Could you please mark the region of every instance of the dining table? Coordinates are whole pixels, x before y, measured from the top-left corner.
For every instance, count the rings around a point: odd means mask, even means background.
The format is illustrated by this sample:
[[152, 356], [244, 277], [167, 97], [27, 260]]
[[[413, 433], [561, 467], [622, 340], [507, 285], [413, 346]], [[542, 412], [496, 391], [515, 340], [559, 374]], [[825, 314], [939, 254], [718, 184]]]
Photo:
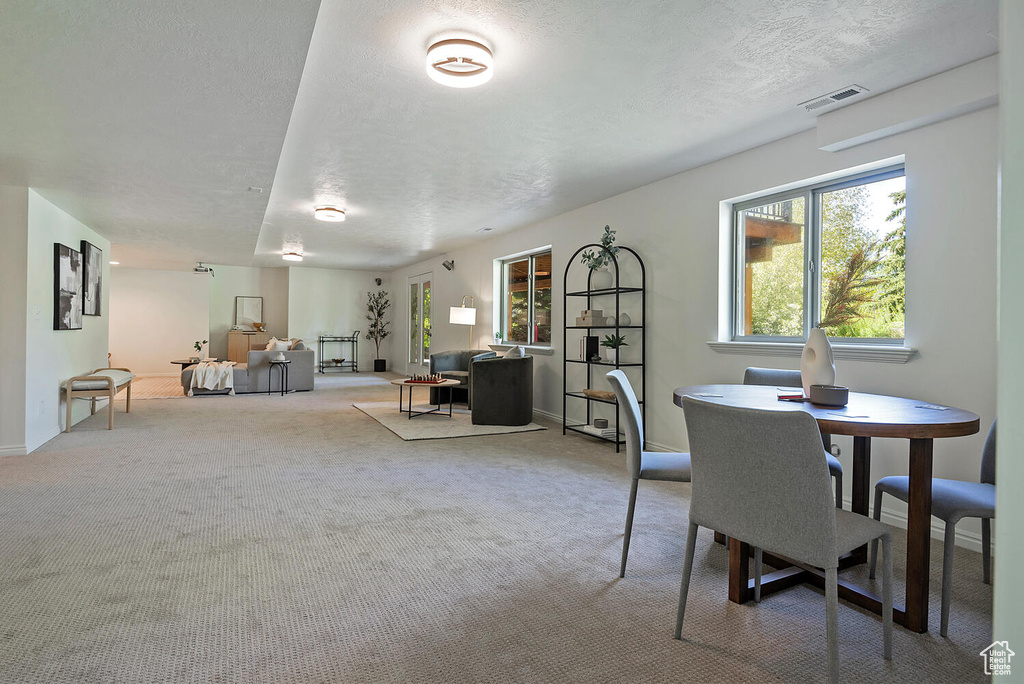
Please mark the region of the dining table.
[[[804, 411], [814, 417], [823, 435], [853, 436], [852, 511], [866, 516], [869, 512], [871, 445], [872, 437], [909, 439], [909, 494], [907, 531], [905, 605], [894, 605], [894, 620], [911, 631], [922, 633], [928, 630], [933, 452], [933, 440], [971, 435], [979, 431], [979, 416], [963, 409], [910, 398], [854, 392], [850, 392], [847, 405], [843, 407], [818, 406], [806, 400], [792, 401], [780, 399], [780, 395], [793, 395], [793, 388], [749, 385], [717, 384], [682, 387], [674, 390], [674, 403], [681, 407], [683, 396], [735, 407], [785, 411]], [[777, 570], [762, 577], [761, 596], [804, 583], [824, 587], [824, 573], [820, 569], [797, 565], [790, 560], [764, 551], [764, 562]], [[729, 544], [729, 599], [738, 604], [753, 599], [753, 580], [749, 575], [750, 546], [739, 539]], [[881, 597], [840, 578], [838, 585], [839, 597], [878, 614], [882, 611]], [[840, 570], [867, 561], [866, 544], [840, 560]]]

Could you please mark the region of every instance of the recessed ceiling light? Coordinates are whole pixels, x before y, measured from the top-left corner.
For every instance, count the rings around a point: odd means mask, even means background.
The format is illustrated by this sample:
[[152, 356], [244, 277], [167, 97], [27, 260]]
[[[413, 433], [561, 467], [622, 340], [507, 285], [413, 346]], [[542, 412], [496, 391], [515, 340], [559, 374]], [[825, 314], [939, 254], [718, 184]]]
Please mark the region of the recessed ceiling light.
[[120, 262], [116, 261], [109, 261], [109, 264], [112, 265], [119, 265]]
[[341, 222], [345, 220], [345, 210], [331, 206], [321, 206], [315, 208], [314, 215], [317, 220], [332, 222]]
[[447, 39], [435, 43], [428, 49], [426, 61], [426, 70], [431, 79], [443, 85], [459, 88], [467, 88], [481, 85], [492, 79], [494, 67], [493, 56], [490, 49], [478, 42], [467, 39]]
[[282, 258], [287, 261], [301, 262], [303, 259], [303, 255], [298, 253], [290, 252], [282, 254]]

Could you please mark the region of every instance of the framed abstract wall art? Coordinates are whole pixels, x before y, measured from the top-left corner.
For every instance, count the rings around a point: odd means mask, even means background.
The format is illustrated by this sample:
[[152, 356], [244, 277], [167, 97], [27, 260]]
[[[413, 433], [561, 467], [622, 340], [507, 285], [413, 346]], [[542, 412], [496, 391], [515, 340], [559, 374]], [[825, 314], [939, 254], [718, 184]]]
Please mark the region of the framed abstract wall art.
[[82, 306], [84, 315], [93, 316], [101, 316], [102, 277], [103, 251], [87, 241], [81, 240], [81, 255], [84, 268], [83, 273], [83, 299]]
[[83, 268], [81, 253], [62, 244], [54, 243], [54, 330], [78, 330], [82, 328], [83, 312], [82, 306]]

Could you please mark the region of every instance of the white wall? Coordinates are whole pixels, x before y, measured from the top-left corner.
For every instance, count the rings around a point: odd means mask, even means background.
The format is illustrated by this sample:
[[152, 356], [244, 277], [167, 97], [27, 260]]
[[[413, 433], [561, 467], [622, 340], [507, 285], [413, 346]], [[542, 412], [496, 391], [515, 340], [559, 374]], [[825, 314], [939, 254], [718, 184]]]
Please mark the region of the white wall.
[[[999, 128], [1002, 144], [1001, 155], [999, 307], [999, 357], [998, 392], [1000, 420], [997, 453], [997, 503], [994, 616], [993, 636], [995, 640], [1006, 640], [1017, 646], [1024, 644], [1024, 619], [1020, 613], [1024, 601], [1024, 586], [1017, 579], [1024, 560], [1024, 540], [1016, 526], [1024, 517], [1024, 499], [1019, 495], [1024, 483], [1024, 460], [1019, 456], [1024, 430], [1020, 417], [1024, 412], [1024, 396], [1021, 392], [1024, 370], [1024, 273], [1021, 267], [1021, 257], [1024, 253], [1024, 132], [1019, 124], [1024, 113], [1024, 85], [1020, 79], [1024, 69], [1024, 4], [1009, 0], [1001, 2], [1000, 24], [1001, 100]], [[1023, 669], [1019, 655], [1014, 667], [1018, 677]]]
[[[288, 336], [303, 339], [309, 348], [316, 349], [319, 335], [350, 335], [356, 330], [360, 331], [358, 364], [360, 370], [372, 370], [375, 348], [374, 344], [365, 338], [368, 322], [365, 318], [367, 291], [390, 290], [388, 277], [374, 272], [294, 267], [289, 269], [288, 304]], [[351, 349], [347, 344], [342, 348], [334, 345], [326, 353], [332, 358], [336, 353], [348, 358]], [[389, 359], [389, 369], [394, 361], [389, 358], [389, 339], [381, 346], [381, 356]], [[383, 284], [378, 288], [374, 280], [377, 276], [383, 278]], [[393, 306], [391, 314], [397, 315]]]
[[163, 271], [130, 269], [115, 267], [110, 270], [110, 346], [113, 366], [129, 368], [138, 375], [176, 376], [182, 368], [171, 364], [172, 360], [186, 358], [195, 353], [193, 346], [195, 341], [210, 339], [210, 276], [183, 271]]
[[209, 279], [209, 334], [211, 355], [226, 359], [228, 351], [227, 334], [234, 324], [235, 300], [236, 296], [252, 296], [263, 297], [264, 322], [270, 334], [282, 338], [288, 337], [288, 268], [262, 268], [227, 266], [213, 266], [216, 276]]
[[[392, 273], [392, 282], [401, 286], [409, 275], [426, 270], [435, 272], [435, 310], [458, 304], [463, 294], [475, 294], [478, 308], [477, 345], [487, 344], [491, 334], [492, 259], [549, 244], [553, 244], [555, 356], [535, 358], [535, 406], [540, 412], [562, 415], [562, 272], [571, 253], [585, 243], [597, 241], [605, 223], [618, 230], [619, 243], [636, 249], [646, 262], [648, 278], [648, 439], [669, 449], [686, 450], [682, 412], [672, 403], [672, 389], [690, 384], [740, 381], [745, 366], [798, 367], [798, 359], [718, 354], [705, 343], [718, 337], [720, 201], [903, 154], [907, 161], [907, 343], [920, 351], [907, 365], [838, 360], [838, 380], [859, 391], [914, 396], [926, 401], [956, 405], [979, 413], [985, 428], [995, 415], [996, 107], [971, 114], [834, 153], [819, 151], [814, 129], [719, 161], [603, 201]], [[935, 476], [977, 480], [984, 430], [979, 436], [935, 441]], [[873, 441], [872, 478], [908, 471], [908, 442], [880, 439]], [[466, 347], [465, 329], [436, 318], [433, 349]], [[395, 358], [407, 354], [407, 295], [397, 297]], [[852, 439], [837, 436], [845, 468], [851, 469]], [[455, 258], [456, 270], [449, 274], [440, 267], [441, 258]], [[570, 318], [584, 305], [570, 302]], [[569, 353], [576, 353], [577, 342], [570, 338]], [[886, 511], [905, 511], [893, 502]], [[965, 522], [966, 532], [977, 532]]]
[[28, 187], [0, 186], [0, 234], [3, 244], [0, 254], [0, 271], [3, 275], [3, 285], [0, 289], [0, 328], [4, 342], [4, 354], [0, 355], [0, 455], [16, 455], [25, 453], [25, 397], [26, 369], [24, 361], [26, 347], [28, 254]]
[[[56, 435], [63, 428], [64, 414], [61, 383], [69, 378], [107, 366], [110, 287], [102, 287], [102, 316], [84, 316], [82, 331], [53, 331], [54, 281], [54, 242], [79, 250], [81, 240], [85, 239], [104, 251], [103, 283], [110, 283], [109, 266], [106, 262], [110, 252], [110, 242], [30, 189], [28, 194], [27, 311], [25, 364], [26, 372], [25, 409], [26, 417], [26, 449], [30, 452]], [[73, 407], [73, 424], [89, 414], [89, 402], [76, 401]]]

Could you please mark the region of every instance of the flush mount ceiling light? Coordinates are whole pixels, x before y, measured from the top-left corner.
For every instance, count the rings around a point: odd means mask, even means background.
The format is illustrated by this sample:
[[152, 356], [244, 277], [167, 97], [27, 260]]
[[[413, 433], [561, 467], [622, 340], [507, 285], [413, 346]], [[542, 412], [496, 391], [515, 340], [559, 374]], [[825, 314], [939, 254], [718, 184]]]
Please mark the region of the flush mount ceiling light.
[[292, 252], [282, 254], [282, 258], [287, 261], [301, 262], [303, 259], [303, 255], [298, 253]]
[[448, 39], [433, 43], [427, 52], [426, 69], [431, 79], [443, 85], [459, 88], [467, 88], [482, 85], [493, 77], [493, 57], [490, 49], [478, 42], [467, 39]]
[[321, 206], [315, 208], [314, 215], [317, 220], [331, 222], [340, 222], [345, 221], [345, 210], [331, 206]]

